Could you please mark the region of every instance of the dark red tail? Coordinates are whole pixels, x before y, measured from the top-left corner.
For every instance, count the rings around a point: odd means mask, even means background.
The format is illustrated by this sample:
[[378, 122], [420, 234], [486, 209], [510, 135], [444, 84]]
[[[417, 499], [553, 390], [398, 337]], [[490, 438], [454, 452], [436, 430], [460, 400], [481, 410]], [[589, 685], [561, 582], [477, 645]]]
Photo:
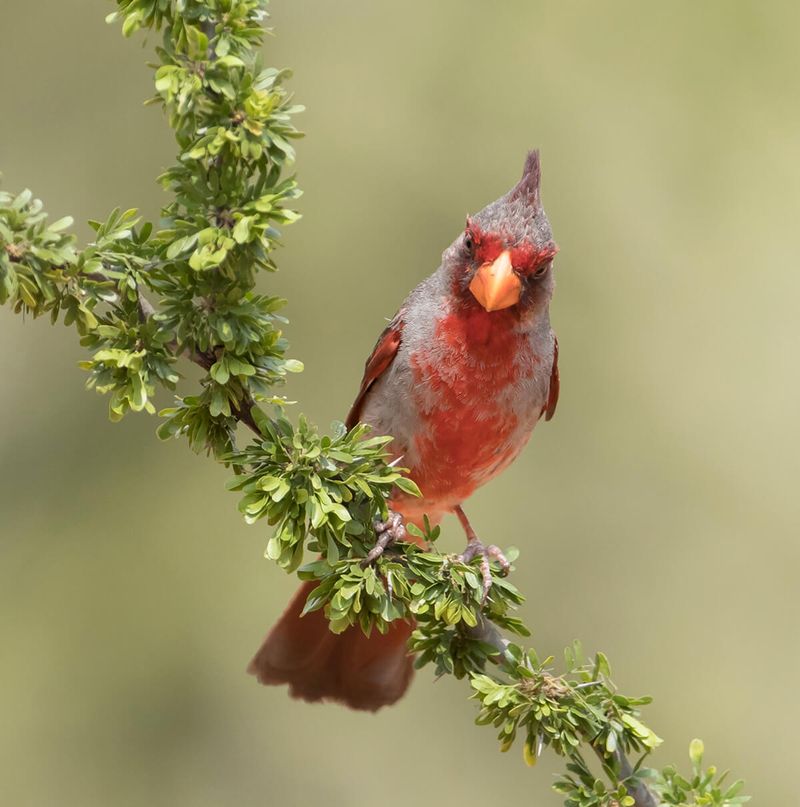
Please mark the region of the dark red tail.
[[414, 625], [400, 621], [393, 623], [386, 635], [374, 631], [368, 639], [359, 628], [350, 628], [340, 635], [332, 633], [322, 612], [316, 611], [300, 617], [308, 595], [317, 584], [312, 580], [303, 584], [276, 625], [271, 630], [248, 667], [248, 672], [256, 676], [260, 683], [269, 685], [288, 684], [292, 696], [308, 701], [332, 700], [356, 709], [373, 711], [395, 702], [405, 693], [413, 674], [413, 660], [406, 648]]

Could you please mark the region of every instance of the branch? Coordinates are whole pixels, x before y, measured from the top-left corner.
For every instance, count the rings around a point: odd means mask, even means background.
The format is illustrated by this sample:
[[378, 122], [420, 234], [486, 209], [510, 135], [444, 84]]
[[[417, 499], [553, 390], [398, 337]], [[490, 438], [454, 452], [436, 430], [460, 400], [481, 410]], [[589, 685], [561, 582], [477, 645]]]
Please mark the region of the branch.
[[[661, 803], [653, 792], [642, 780], [634, 780], [633, 784], [626, 785], [629, 793], [635, 800], [635, 807], [658, 807]], [[631, 779], [634, 771], [629, 761], [621, 749], [617, 749], [615, 755], [619, 766], [621, 778], [626, 781]], [[602, 750], [595, 747], [594, 750], [602, 760]]]
[[[622, 748], [617, 748], [615, 754], [620, 774], [620, 778], [625, 784], [627, 791], [634, 800], [635, 807], [658, 807], [660, 802], [656, 796], [642, 780], [631, 780], [634, 770]], [[469, 630], [470, 637], [476, 640], [487, 644], [495, 648], [500, 656], [498, 663], [512, 669], [516, 661], [509, 652], [510, 641], [503, 636], [496, 626], [481, 616], [476, 627]], [[606, 761], [605, 748], [593, 743], [593, 749], [602, 762]]]
[[[258, 408], [250, 393], [245, 390], [240, 401], [232, 407], [232, 413], [235, 419], [247, 426], [259, 438], [263, 436], [252, 413], [254, 409]], [[208, 371], [217, 362], [217, 356], [210, 354], [193, 351], [188, 354], [191, 361]], [[151, 304], [140, 296], [140, 305], [143, 301], [149, 310], [153, 311]], [[262, 417], [267, 417], [262, 410]]]

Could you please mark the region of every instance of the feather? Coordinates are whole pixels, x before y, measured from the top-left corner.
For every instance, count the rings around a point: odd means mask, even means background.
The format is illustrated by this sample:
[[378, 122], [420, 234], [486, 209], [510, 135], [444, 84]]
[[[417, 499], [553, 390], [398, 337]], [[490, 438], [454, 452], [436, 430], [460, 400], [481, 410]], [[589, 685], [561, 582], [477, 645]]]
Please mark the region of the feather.
[[373, 711], [397, 701], [406, 691], [413, 675], [413, 661], [407, 650], [407, 643], [414, 626], [404, 621], [393, 622], [386, 634], [373, 633], [369, 638], [357, 627], [350, 628], [341, 634], [333, 634], [322, 611], [314, 611], [301, 616], [308, 595], [317, 585], [317, 581], [308, 581], [298, 590], [281, 618], [269, 633], [246, 670], [265, 685], [289, 684], [291, 696], [311, 702], [334, 701], [359, 710]]
[[548, 398], [545, 411], [546, 412], [545, 419], [547, 421], [551, 420], [555, 413], [558, 401], [560, 390], [560, 377], [558, 365], [558, 341], [554, 334], [553, 361], [551, 371]]
[[402, 338], [404, 309], [401, 308], [381, 334], [372, 352], [366, 362], [363, 376], [359, 391], [345, 421], [346, 428], [351, 429], [358, 424], [367, 394], [372, 386], [391, 364], [397, 354]]

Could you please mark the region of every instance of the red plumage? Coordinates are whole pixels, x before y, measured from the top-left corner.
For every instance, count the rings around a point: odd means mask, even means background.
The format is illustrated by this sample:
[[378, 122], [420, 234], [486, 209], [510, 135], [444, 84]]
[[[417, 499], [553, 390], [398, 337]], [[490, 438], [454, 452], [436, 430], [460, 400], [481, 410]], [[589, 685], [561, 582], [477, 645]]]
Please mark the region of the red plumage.
[[288, 684], [291, 696], [308, 701], [332, 700], [344, 703], [355, 709], [374, 711], [384, 705], [395, 702], [405, 692], [413, 673], [412, 660], [406, 646], [412, 630], [411, 624], [400, 621], [393, 623], [386, 635], [375, 631], [369, 638], [358, 628], [350, 628], [340, 635], [332, 633], [322, 612], [317, 610], [300, 617], [308, 595], [317, 584], [311, 580], [301, 586], [247, 668], [264, 685]]

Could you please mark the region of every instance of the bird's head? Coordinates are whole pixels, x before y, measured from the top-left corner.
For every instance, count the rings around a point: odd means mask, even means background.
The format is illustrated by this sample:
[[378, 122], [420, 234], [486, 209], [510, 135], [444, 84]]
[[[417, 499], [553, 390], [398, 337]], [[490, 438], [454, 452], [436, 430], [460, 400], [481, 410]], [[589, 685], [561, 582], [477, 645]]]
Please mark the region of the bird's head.
[[465, 230], [443, 255], [443, 264], [458, 300], [469, 306], [479, 305], [488, 312], [504, 310], [515, 306], [522, 311], [534, 310], [548, 304], [554, 288], [553, 259], [559, 249], [553, 240], [550, 225], [540, 201], [540, 163], [538, 151], [530, 151], [527, 157], [521, 179], [508, 193], [467, 219]]

